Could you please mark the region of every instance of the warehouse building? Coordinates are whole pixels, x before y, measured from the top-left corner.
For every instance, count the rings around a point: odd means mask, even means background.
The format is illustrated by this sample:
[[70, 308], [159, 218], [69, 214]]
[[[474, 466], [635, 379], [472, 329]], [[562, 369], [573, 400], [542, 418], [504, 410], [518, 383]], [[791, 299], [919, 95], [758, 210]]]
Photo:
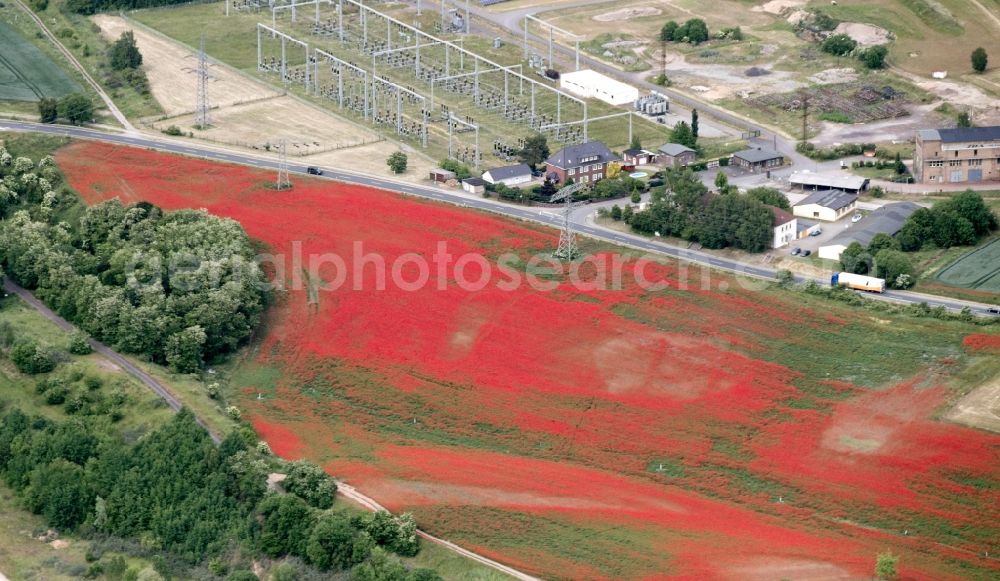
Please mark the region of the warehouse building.
[[563, 73], [560, 78], [560, 87], [574, 94], [584, 98], [595, 98], [613, 105], [622, 105], [634, 103], [639, 97], [639, 92], [637, 88], [613, 79], [590, 69], [584, 69], [575, 72]]
[[818, 248], [818, 257], [833, 260], [839, 260], [842, 253], [851, 243], [856, 242], [867, 248], [877, 234], [882, 233], [894, 236], [900, 231], [910, 215], [922, 207], [914, 202], [899, 202], [886, 205], [873, 211], [861, 221], [845, 230], [834, 237], [825, 245]]
[[929, 129], [917, 131], [912, 173], [918, 182], [928, 184], [961, 183], [976, 183], [986, 181], [1000, 181], [1000, 126], [941, 129]]
[[850, 193], [858, 194], [863, 191], [867, 190], [870, 180], [864, 177], [843, 173], [815, 173], [807, 171], [793, 172], [789, 179], [790, 184], [794, 187], [799, 187], [805, 190], [838, 190]]
[[854, 211], [857, 207], [857, 194], [834, 190], [822, 190], [814, 193], [801, 200], [793, 206], [793, 212], [795, 216], [832, 222], [837, 220]]

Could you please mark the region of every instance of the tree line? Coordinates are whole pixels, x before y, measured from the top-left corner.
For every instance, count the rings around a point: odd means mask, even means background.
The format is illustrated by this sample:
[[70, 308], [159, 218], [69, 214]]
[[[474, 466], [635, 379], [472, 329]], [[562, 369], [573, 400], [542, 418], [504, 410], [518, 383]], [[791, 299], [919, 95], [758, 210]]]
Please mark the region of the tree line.
[[895, 237], [885, 233], [876, 234], [867, 247], [853, 241], [842, 253], [840, 260], [842, 270], [857, 274], [869, 274], [885, 279], [891, 287], [906, 289], [916, 283], [916, 272], [912, 261], [906, 253], [929, 248], [949, 248], [955, 246], [972, 246], [998, 228], [997, 217], [984, 202], [980, 194], [968, 190], [935, 205], [931, 208], [921, 208], [912, 214]]
[[[52, 421], [13, 409], [0, 418], [0, 474], [29, 510], [44, 517], [49, 526], [98, 540], [109, 537], [132, 539], [155, 554], [165, 554], [190, 567], [206, 566], [215, 575], [241, 579], [228, 567], [265, 556], [275, 558], [293, 556], [322, 571], [351, 571], [354, 580], [427, 581], [441, 578], [431, 570], [408, 571], [396, 555], [412, 556], [420, 549], [412, 515], [394, 516], [385, 511], [355, 516], [331, 509], [337, 483], [317, 466], [303, 462], [291, 463], [283, 486], [287, 495], [267, 488], [268, 459], [262, 455], [253, 432], [245, 428], [234, 430], [217, 447], [187, 409], [134, 444], [127, 444], [120, 435], [77, 420]], [[97, 570], [112, 562], [94, 564]]]
[[644, 233], [673, 236], [700, 243], [707, 248], [735, 247], [750, 252], [760, 252], [769, 247], [773, 233], [774, 213], [761, 199], [772, 201], [769, 192], [759, 192], [752, 195], [741, 195], [733, 188], [726, 186], [720, 189], [721, 194], [711, 194], [690, 170], [668, 170], [665, 174], [667, 185], [667, 191], [655, 190], [646, 209], [632, 213], [628, 222], [634, 230]]
[[60, 219], [60, 210], [78, 203], [74, 193], [56, 187], [60, 177], [50, 156], [36, 165], [25, 156], [12, 160], [9, 153], [0, 150], [0, 254], [0, 265], [16, 282], [30, 289], [55, 311], [91, 335], [126, 352], [138, 354], [182, 372], [193, 372], [205, 362], [233, 351], [249, 339], [265, 305], [265, 277], [254, 259], [253, 244], [239, 223], [192, 209], [166, 213], [148, 202], [126, 206], [116, 199], [86, 208], [78, 218], [68, 222]]

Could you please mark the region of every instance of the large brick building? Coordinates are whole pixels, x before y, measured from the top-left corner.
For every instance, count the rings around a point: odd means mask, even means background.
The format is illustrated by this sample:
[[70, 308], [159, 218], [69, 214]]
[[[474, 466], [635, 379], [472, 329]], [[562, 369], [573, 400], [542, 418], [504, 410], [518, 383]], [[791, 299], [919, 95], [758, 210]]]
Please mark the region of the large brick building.
[[619, 161], [618, 157], [608, 149], [606, 145], [598, 141], [590, 141], [586, 143], [565, 147], [546, 160], [546, 166], [545, 175], [557, 183], [564, 183], [568, 178], [572, 178], [575, 183], [587, 183], [594, 182], [606, 177], [608, 164], [613, 161]]
[[1000, 180], [1000, 126], [984, 127], [918, 130], [916, 136], [913, 173], [917, 181], [926, 184], [969, 183]]

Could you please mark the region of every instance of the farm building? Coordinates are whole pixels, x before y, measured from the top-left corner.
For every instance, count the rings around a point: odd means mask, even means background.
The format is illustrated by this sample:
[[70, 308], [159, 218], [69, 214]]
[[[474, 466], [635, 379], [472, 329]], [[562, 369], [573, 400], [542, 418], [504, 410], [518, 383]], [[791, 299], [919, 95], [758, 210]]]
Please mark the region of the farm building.
[[694, 162], [696, 158], [696, 151], [683, 145], [674, 143], [667, 143], [659, 147], [657, 161], [658, 163], [667, 167], [684, 167]]
[[563, 73], [560, 78], [560, 87], [572, 93], [585, 98], [595, 98], [613, 105], [621, 105], [633, 103], [639, 98], [639, 92], [637, 88], [613, 79], [590, 69], [584, 69], [575, 72]]
[[429, 178], [433, 181], [439, 183], [444, 183], [456, 179], [456, 174], [452, 171], [439, 168], [430, 169]]
[[809, 218], [832, 222], [838, 220], [847, 214], [855, 210], [857, 206], [857, 194], [844, 192], [837, 190], [820, 190], [801, 200], [793, 206], [793, 215], [800, 217]]
[[971, 183], [1000, 180], [1000, 126], [918, 130], [916, 136], [913, 170], [916, 180], [926, 184], [949, 183]]
[[767, 149], [748, 149], [733, 154], [730, 164], [731, 165], [752, 171], [761, 171], [775, 168], [783, 165], [784, 159], [783, 155], [775, 151]]
[[774, 216], [773, 233], [771, 248], [779, 248], [786, 245], [791, 241], [798, 237], [798, 221], [796, 217], [782, 209], [773, 206], [769, 206]]
[[842, 173], [815, 173], [807, 171], [793, 172], [789, 179], [790, 185], [800, 187], [804, 190], [838, 190], [857, 194], [867, 189], [870, 179], [858, 176]]
[[531, 181], [532, 177], [531, 168], [526, 164], [516, 164], [513, 165], [490, 169], [482, 174], [482, 179], [486, 182], [492, 184], [502, 183], [508, 186], [513, 186]]
[[482, 178], [468, 178], [462, 181], [462, 187], [464, 191], [475, 194], [483, 194], [485, 191], [485, 185], [486, 183]]
[[618, 161], [618, 157], [608, 149], [604, 143], [597, 141], [590, 141], [585, 143], [565, 147], [546, 160], [546, 177], [560, 184], [568, 179], [584, 183], [599, 181], [606, 175], [609, 163]]
[[656, 154], [652, 152], [642, 149], [627, 149], [622, 154], [622, 161], [623, 165], [627, 166], [648, 165], [654, 163], [656, 159]]
[[839, 260], [842, 252], [853, 242], [857, 242], [866, 248], [878, 233], [883, 233], [894, 236], [900, 231], [911, 214], [922, 207], [912, 202], [898, 202], [886, 205], [873, 211], [861, 221], [833, 237], [828, 243], [818, 249], [818, 257], [833, 260]]

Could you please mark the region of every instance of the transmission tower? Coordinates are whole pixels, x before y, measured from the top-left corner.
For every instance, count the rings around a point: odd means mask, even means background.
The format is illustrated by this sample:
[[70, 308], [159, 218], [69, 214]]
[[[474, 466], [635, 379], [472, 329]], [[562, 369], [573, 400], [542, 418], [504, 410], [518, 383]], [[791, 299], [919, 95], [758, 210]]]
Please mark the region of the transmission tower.
[[197, 76], [197, 103], [196, 126], [201, 129], [207, 128], [211, 122], [209, 114], [209, 104], [207, 84], [210, 77], [209, 70], [209, 65], [204, 46], [204, 37], [202, 36], [200, 42], [200, 47], [198, 59]]
[[279, 163], [276, 181], [276, 190], [282, 190], [289, 189], [293, 186], [289, 177], [287, 165], [286, 143], [283, 138], [282, 140], [280, 140], [278, 148], [279, 152]]
[[572, 202], [572, 195], [576, 192], [584, 188], [585, 184], [579, 183], [561, 188], [552, 198], [553, 203], [560, 200], [564, 202], [563, 213], [563, 223], [557, 248], [554, 254], [555, 257], [564, 260], [574, 260], [579, 254], [575, 233], [572, 228], [571, 215], [573, 209], [579, 205]]

